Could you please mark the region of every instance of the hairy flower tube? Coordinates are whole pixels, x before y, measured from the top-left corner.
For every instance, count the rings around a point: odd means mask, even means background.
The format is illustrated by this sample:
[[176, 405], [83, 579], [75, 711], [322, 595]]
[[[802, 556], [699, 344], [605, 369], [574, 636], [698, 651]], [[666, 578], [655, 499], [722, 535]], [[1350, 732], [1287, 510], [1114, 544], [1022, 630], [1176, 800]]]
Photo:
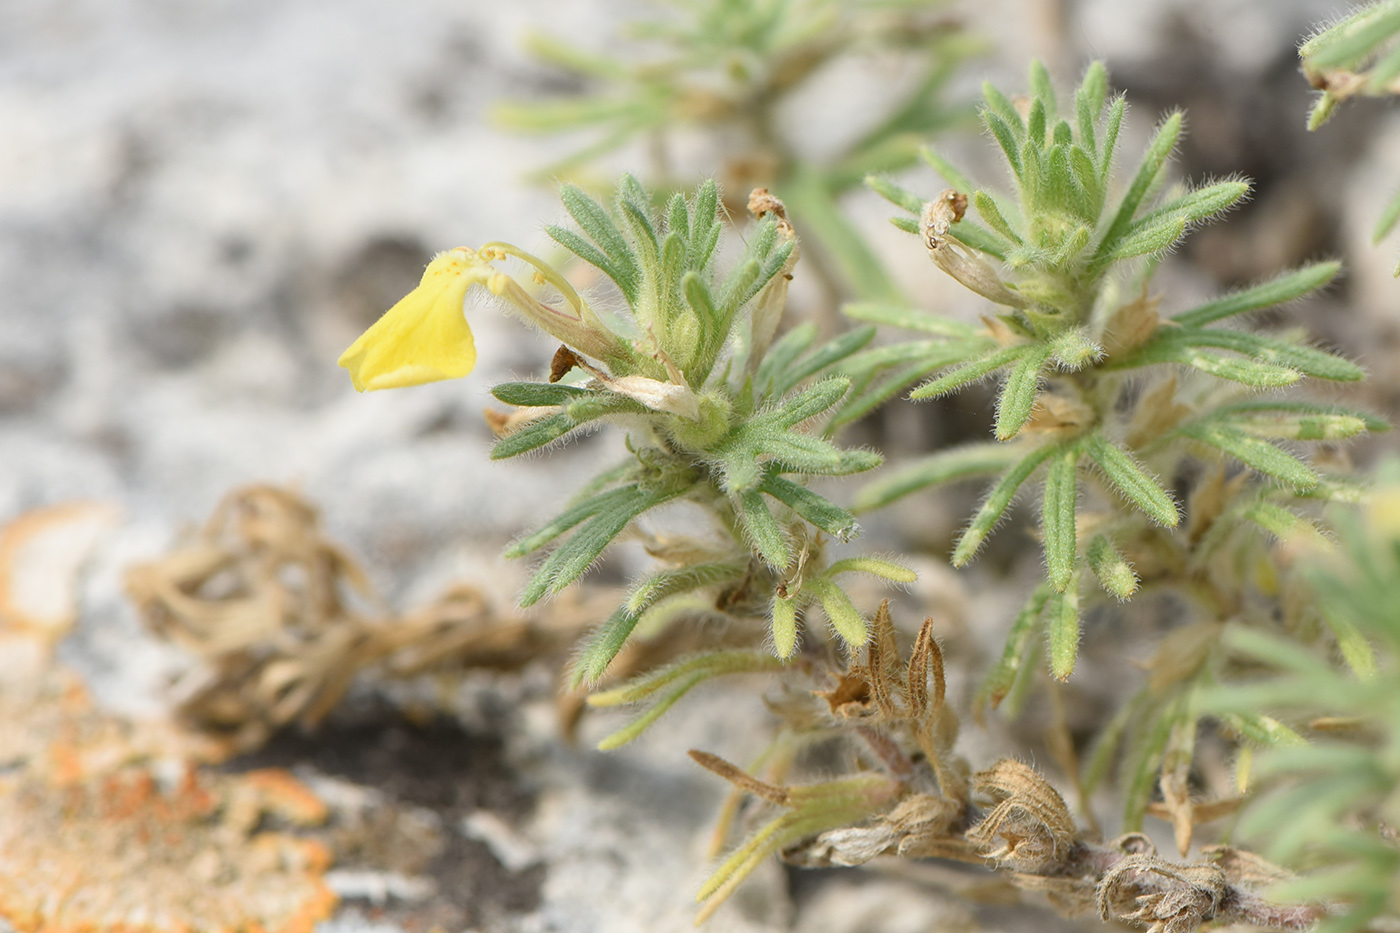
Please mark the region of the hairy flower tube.
[[496, 272], [471, 249], [458, 248], [439, 253], [428, 265], [418, 286], [386, 312], [343, 353], [337, 363], [348, 370], [357, 391], [405, 387], [441, 380], [465, 377], [476, 366], [475, 342], [462, 310], [466, 292], [472, 284], [484, 284]]

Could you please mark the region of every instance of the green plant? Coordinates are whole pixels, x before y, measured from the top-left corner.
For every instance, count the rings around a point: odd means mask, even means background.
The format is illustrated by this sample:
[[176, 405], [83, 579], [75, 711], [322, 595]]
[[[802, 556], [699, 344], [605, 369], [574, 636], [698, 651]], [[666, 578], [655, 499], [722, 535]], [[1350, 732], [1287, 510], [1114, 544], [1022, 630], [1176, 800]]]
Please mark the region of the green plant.
[[[1169, 159], [1183, 125], [1180, 113], [1163, 120], [1120, 196], [1108, 196], [1125, 101], [1108, 99], [1106, 73], [1093, 65], [1063, 117], [1043, 67], [1031, 67], [1031, 93], [1018, 104], [988, 86], [983, 121], [1001, 149], [1016, 187], [1010, 195], [981, 187], [930, 150], [924, 157], [954, 187], [929, 202], [879, 177], [870, 186], [915, 216], [895, 218], [896, 225], [921, 236], [935, 265], [998, 307], [979, 330], [965, 329], [898, 307], [867, 303], [846, 308], [853, 318], [923, 330], [927, 339], [868, 350], [845, 363], [856, 396], [876, 401], [920, 379], [912, 399], [936, 398], [1001, 372], [993, 441], [942, 451], [892, 469], [857, 495], [856, 512], [878, 508], [926, 487], [977, 476], [997, 477], [953, 549], [954, 566], [967, 564], [1025, 487], [1041, 476], [1040, 532], [1047, 576], [1012, 626], [1003, 656], [986, 680], [982, 693], [995, 706], [1029, 676], [1044, 639], [1053, 676], [1064, 681], [1075, 669], [1088, 579], [1115, 600], [1127, 600], [1141, 588], [1186, 596], [1197, 622], [1160, 658], [1153, 679], [1103, 735], [1087, 780], [1090, 789], [1102, 778], [1124, 734], [1137, 736], [1125, 765], [1127, 826], [1139, 827], [1163, 759], [1176, 747], [1187, 768], [1198, 714], [1192, 696], [1219, 664], [1218, 636], [1227, 623], [1265, 619], [1269, 610], [1246, 600], [1258, 560], [1269, 560], [1267, 540], [1318, 535], [1309, 503], [1357, 495], [1353, 483], [1321, 473], [1294, 452], [1300, 442], [1335, 442], [1386, 425], [1364, 411], [1273, 394], [1305, 377], [1342, 382], [1361, 379], [1361, 368], [1290, 333], [1264, 334], [1243, 316], [1300, 297], [1332, 280], [1339, 264], [1321, 262], [1167, 316], [1148, 291], [1155, 263], [1191, 228], [1244, 198], [1248, 183], [1235, 179], [1165, 192]], [[1284, 733], [1247, 716], [1229, 725], [1256, 740], [1277, 741]], [[970, 204], [981, 223], [963, 215]]]
[[[1340, 521], [1342, 548], [1316, 554], [1309, 577], [1315, 603], [1337, 631], [1346, 634], [1343, 649], [1352, 660], [1352, 671], [1345, 670], [1277, 635], [1242, 630], [1230, 633], [1230, 644], [1255, 668], [1203, 698], [1211, 710], [1242, 716], [1266, 709], [1289, 718], [1313, 740], [1261, 755], [1252, 771], [1264, 790], [1239, 827], [1243, 835], [1267, 839], [1272, 857], [1311, 871], [1305, 876], [1283, 880], [1274, 896], [1339, 903], [1343, 909], [1322, 928], [1328, 931], [1359, 931], [1384, 914], [1400, 914], [1400, 706], [1400, 470], [1392, 461], [1381, 473], [1367, 510], [1344, 515]], [[1270, 677], [1257, 677], [1260, 663], [1275, 673]]]
[[[694, 760], [736, 785], [717, 837], [726, 840], [745, 793], [777, 812], [752, 831], [700, 892], [705, 917], [770, 853], [804, 865], [858, 865], [880, 855], [992, 861], [1014, 885], [1048, 893], [1057, 906], [1184, 932], [1215, 920], [1303, 930], [1328, 913], [1327, 904], [1277, 905], [1252, 891], [1276, 869], [1232, 847], [1215, 847], [1193, 864], [1166, 861], [1137, 830], [1148, 810], [1172, 821], [1184, 855], [1196, 823], [1233, 811], [1241, 800], [1193, 801], [1189, 784], [1200, 723], [1208, 716], [1246, 746], [1298, 742], [1295, 730], [1256, 709], [1208, 708], [1208, 689], [1232, 676], [1240, 658], [1231, 631], [1269, 625], [1291, 581], [1285, 544], [1325, 539], [1311, 505], [1360, 497], [1358, 484], [1324, 473], [1292, 452], [1295, 443], [1342, 440], [1385, 425], [1364, 411], [1270, 394], [1308, 377], [1344, 382], [1362, 377], [1357, 365], [1288, 335], [1222, 325], [1325, 286], [1338, 264], [1321, 262], [1164, 318], [1147, 288], [1156, 261], [1194, 225], [1240, 201], [1249, 186], [1235, 179], [1163, 194], [1181, 115], [1167, 117], [1124, 187], [1114, 184], [1113, 164], [1126, 104], [1110, 97], [1103, 67], [1091, 66], [1064, 120], [1044, 68], [1031, 67], [1031, 95], [1017, 103], [989, 86], [983, 118], [1017, 181], [1012, 197], [978, 187], [933, 152], [924, 156], [954, 187], [927, 201], [879, 177], [870, 186], [915, 216], [897, 218], [945, 272], [998, 307], [979, 329], [886, 301], [847, 308], [863, 325], [822, 343], [810, 323], [780, 333], [790, 278], [799, 273], [796, 229], [780, 199], [755, 189], [743, 252], [722, 275], [717, 268], [719, 193], [713, 181], [659, 203], [628, 175], [607, 207], [571, 185], [561, 195], [575, 226], [546, 228], [552, 240], [609, 278], [615, 290], [586, 301], [551, 264], [506, 243], [448, 251], [433, 261], [419, 286], [341, 358], [361, 387], [393, 386], [459, 375], [476, 353], [454, 310], [472, 288], [488, 290], [561, 343], [545, 381], [499, 384], [492, 393], [517, 411], [496, 417], [495, 459], [513, 458], [604, 422], [626, 429], [626, 457], [587, 483], [559, 516], [511, 545], [510, 556], [543, 554], [521, 598], [527, 606], [572, 584], [622, 535], [639, 537], [655, 563], [575, 655], [574, 684], [637, 674], [590, 697], [592, 706], [638, 705], [639, 715], [601, 743], [608, 749], [634, 739], [702, 681], [751, 674], [775, 683], [776, 737], [747, 771], [703, 751]], [[842, 575], [859, 571], [904, 584], [914, 573], [897, 562], [836, 551], [858, 531], [854, 516], [816, 484], [879, 466], [879, 454], [836, 445], [837, 431], [912, 385], [914, 399], [942, 395], [1001, 372], [994, 441], [934, 454], [862, 489], [857, 512], [952, 479], [996, 475], [991, 491], [954, 548], [954, 564], [967, 563], [1022, 489], [1043, 475], [1040, 522], [1047, 578], [1030, 596], [982, 690], [992, 704], [1027, 695], [1043, 640], [1059, 681], [1074, 672], [1088, 579], [1119, 601], [1144, 588], [1183, 597], [1190, 614], [1160, 648], [1141, 690], [1103, 730], [1086, 779], [1065, 755], [1081, 795], [1106, 775], [1120, 744], [1127, 834], [1106, 842], [1078, 829], [1063, 798], [1034, 768], [1007, 758], [977, 772], [954, 751], [960, 722], [948, 699], [943, 654], [930, 620], [902, 647], [886, 602], [867, 614], [843, 588]], [[665, 663], [641, 670], [630, 645], [683, 645], [678, 633], [714, 616], [733, 622], [694, 653], [671, 649]], [[816, 745], [840, 751], [849, 773], [801, 784], [802, 752]], [[1328, 616], [1334, 638], [1354, 665], [1365, 661], [1352, 629]], [[878, 324], [918, 330], [925, 338], [870, 348]], [[513, 256], [530, 269], [533, 290], [494, 265]]]
[[[1321, 92], [1309, 114], [1308, 129], [1317, 130], [1332, 117], [1338, 104], [1354, 96], [1400, 96], [1400, 1], [1383, 0], [1355, 11], [1329, 26], [1319, 30], [1300, 45], [1299, 53], [1304, 73], [1311, 85]], [[1392, 231], [1400, 219], [1400, 191], [1397, 191], [1382, 210], [1373, 233], [1373, 241], [1378, 242]], [[1394, 273], [1400, 277], [1400, 264]]]
[[[871, 171], [896, 171], [914, 162], [918, 146], [930, 135], [959, 123], [966, 111], [943, 103], [941, 92], [959, 65], [979, 50], [940, 9], [943, 4], [914, 0], [685, 0], [671, 5], [667, 15], [630, 23], [624, 42], [640, 61], [629, 65], [617, 54], [593, 55], [537, 33], [528, 38], [528, 47], [539, 59], [585, 82], [581, 96], [498, 106], [497, 121], [515, 130], [556, 134], [578, 130], [592, 140], [542, 171], [544, 177], [568, 176], [639, 137], [646, 138], [654, 163], [651, 185], [674, 191], [688, 175], [673, 164], [672, 151], [687, 145], [687, 133], [700, 136], [723, 177], [741, 192], [757, 186], [780, 188], [794, 222], [823, 259], [814, 271], [837, 292], [890, 300], [898, 294], [880, 256], [872, 250], [836, 203]], [[904, 92], [872, 104], [881, 116], [829, 157], [813, 158], [809, 145], [784, 126], [785, 107], [833, 64], [875, 51], [900, 59], [917, 75]]]

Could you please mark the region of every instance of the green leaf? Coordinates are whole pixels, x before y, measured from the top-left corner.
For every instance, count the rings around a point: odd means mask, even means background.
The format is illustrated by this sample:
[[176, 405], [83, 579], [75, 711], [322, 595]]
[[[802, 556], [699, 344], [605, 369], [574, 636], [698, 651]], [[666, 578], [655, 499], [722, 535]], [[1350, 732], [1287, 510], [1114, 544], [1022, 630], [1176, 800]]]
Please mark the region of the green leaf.
[[822, 496], [781, 476], [769, 473], [758, 487], [761, 491], [782, 502], [815, 527], [843, 541], [848, 541], [859, 535], [859, 527], [851, 513], [837, 506]]
[[835, 583], [824, 577], [816, 577], [808, 580], [804, 586], [815, 593], [824, 611], [836, 632], [852, 648], [862, 646], [868, 639], [868, 627], [865, 619], [854, 606], [847, 594]]
[[1090, 223], [1096, 222], [1102, 212], [1105, 190], [1099, 178], [1093, 156], [1083, 148], [1076, 146], [1071, 148], [1069, 155], [1069, 163], [1077, 190], [1082, 192], [1081, 218]]
[[[1170, 355], [1173, 361], [1187, 365], [1211, 375], [1258, 388], [1277, 388], [1294, 384], [1302, 377], [1294, 368], [1254, 360], [1195, 350], [1188, 347], [1179, 347]], [[1131, 368], [1131, 364], [1125, 364], [1123, 368]], [[1156, 361], [1168, 361], [1164, 358]]]
[[[800, 359], [785, 371], [778, 374], [773, 387], [773, 394], [780, 395], [804, 380], [820, 373], [863, 348], [874, 338], [877, 329], [872, 326], [866, 326], [849, 331], [822, 345]], [[848, 380], [841, 394], [850, 387]]]
[[1048, 122], [1054, 122], [1057, 116], [1055, 90], [1048, 71], [1044, 64], [1038, 60], [1033, 60], [1029, 66], [1029, 82], [1032, 96], [1041, 102]]
[[548, 236], [555, 241], [601, 271], [614, 281], [630, 305], [635, 305], [639, 298], [641, 285], [640, 279], [635, 270], [622, 267], [607, 257], [604, 253], [575, 232], [556, 225], [547, 225], [545, 229]]
[[1378, 3], [1359, 10], [1309, 40], [1300, 46], [1299, 53], [1308, 67], [1318, 69], [1354, 66], [1400, 30], [1400, 6]]
[[895, 562], [867, 555], [834, 561], [822, 575], [833, 579], [837, 574], [854, 572], [867, 573], [891, 582], [902, 584], [909, 584], [917, 581], [918, 575], [913, 569]]
[[684, 196], [681, 192], [677, 192], [672, 195], [667, 204], [667, 225], [670, 233], [679, 236], [688, 247], [691, 235], [690, 230], [690, 224], [689, 207]]
[[1125, 793], [1125, 813], [1123, 827], [1127, 832], [1140, 832], [1146, 808], [1156, 784], [1163, 753], [1174, 726], [1190, 714], [1187, 703], [1180, 697], [1158, 710], [1146, 728], [1133, 737], [1125, 765], [1125, 770], [1129, 776]]
[[1087, 440], [1085, 450], [1099, 466], [1110, 484], [1123, 496], [1154, 521], [1164, 526], [1173, 527], [1177, 525], [1180, 517], [1175, 503], [1168, 492], [1138, 465], [1129, 454], [1099, 434], [1093, 434]]
[[1093, 61], [1087, 69], [1080, 87], [1075, 93], [1076, 114], [1078, 125], [1080, 143], [1091, 153], [1097, 156], [1097, 146], [1095, 138], [1095, 129], [1107, 97], [1107, 73], [1101, 61]]
[[574, 688], [595, 683], [604, 675], [608, 666], [616, 656], [639, 621], [639, 615], [627, 612], [626, 607], [620, 607], [612, 616], [589, 635], [573, 662], [569, 681]]
[[698, 563], [654, 573], [635, 586], [624, 604], [627, 611], [640, 616], [647, 610], [663, 600], [708, 587], [715, 586], [740, 579], [747, 569], [747, 562], [723, 561]]
[[1116, 145], [1126, 105], [1125, 99], [1120, 95], [1111, 104], [1105, 126], [1102, 145], [1099, 151], [1099, 159], [1098, 166], [1101, 186], [1107, 187], [1105, 183], [1111, 168], [1116, 149]]
[[[1033, 96], [1026, 120], [1026, 143], [1030, 145], [1033, 151], [1043, 152], [1046, 148], [1047, 138], [1046, 130], [1049, 122], [1045, 100]], [[1051, 106], [1054, 106], [1052, 97]], [[1023, 145], [1023, 155], [1025, 150]]]
[[1281, 540], [1290, 540], [1305, 539], [1322, 548], [1330, 548], [1330, 543], [1314, 523], [1304, 518], [1291, 510], [1270, 501], [1259, 501], [1243, 510], [1243, 516]]
[[640, 716], [636, 718], [625, 727], [606, 736], [596, 746], [599, 751], [612, 751], [627, 744], [639, 736], [694, 687], [703, 682], [707, 677], [706, 673], [697, 672], [689, 675], [679, 681], [672, 691], [651, 706]]
[[874, 175], [866, 175], [865, 180], [865, 185], [885, 199], [917, 216], [921, 214], [924, 201], [918, 196], [888, 179]]
[[[570, 215], [608, 258], [609, 263], [619, 275], [613, 279], [627, 296], [630, 287], [635, 296], [640, 279], [640, 275], [637, 256], [604, 207], [575, 185], [565, 184], [561, 190], [561, 200]], [[634, 303], [636, 299], [629, 296], [629, 301]]]
[[1071, 327], [1052, 339], [1051, 348], [1056, 361], [1067, 370], [1075, 371], [1104, 356], [1104, 349], [1090, 338], [1086, 330], [1081, 327]]
[[1013, 448], [1004, 444], [988, 442], [970, 444], [946, 449], [902, 465], [861, 489], [854, 501], [853, 512], [862, 513], [882, 507], [904, 496], [928, 487], [999, 472], [1005, 469], [1021, 455]]
[[1047, 602], [1049, 644], [1052, 674], [1059, 681], [1066, 681], [1072, 674], [1075, 666], [1080, 632], [1077, 578], [1072, 578], [1064, 592], [1052, 595]]
[[775, 652], [779, 658], [788, 659], [794, 654], [797, 642], [797, 602], [795, 598], [784, 598], [775, 594], [771, 610], [771, 628]]
[[973, 192], [978, 186], [974, 184], [968, 176], [963, 173], [931, 148], [926, 147], [920, 150], [920, 157], [953, 188], [965, 193]]
[[1012, 244], [1022, 245], [1022, 239], [1012, 228], [1003, 215], [994, 197], [986, 191], [978, 190], [972, 194], [973, 203], [979, 215], [995, 232], [999, 234]]
[[1048, 586], [1042, 583], [1033, 593], [1014, 621], [1008, 634], [1001, 657], [986, 677], [978, 695], [987, 698], [993, 708], [997, 708], [1011, 690], [1023, 666], [1027, 647], [1039, 630], [1043, 609], [1053, 593]]
[[586, 519], [603, 511], [607, 511], [632, 500], [638, 489], [636, 483], [618, 488], [610, 489], [582, 499], [540, 528], [515, 542], [504, 551], [505, 558], [518, 558], [532, 553]]
[[499, 440], [493, 445], [489, 459], [500, 460], [515, 456], [544, 446], [558, 439], [578, 426], [566, 413], [560, 412], [541, 419], [529, 422]]
[[1349, 438], [1368, 431], [1386, 430], [1388, 426], [1384, 421], [1364, 412], [1304, 402], [1259, 402], [1238, 404], [1215, 410], [1210, 419], [1253, 436], [1261, 438], [1318, 441], [1331, 441]]
[[778, 394], [771, 387], [774, 379], [797, 360], [816, 337], [817, 331], [816, 325], [809, 321], [801, 324], [791, 330], [770, 347], [758, 369], [755, 378], [755, 383], [763, 397]]
[[1140, 204], [1151, 188], [1175, 146], [1181, 130], [1182, 114], [1176, 111], [1165, 120], [1152, 140], [1135, 176], [1120, 202], [1117, 212], [1096, 249], [1095, 264], [1102, 265], [1110, 258], [1130, 228]]
[[911, 391], [909, 398], [915, 400], [937, 397], [948, 394], [979, 380], [1012, 363], [1032, 349], [1031, 345], [1022, 344], [996, 350], [981, 359], [961, 365]]
[[1275, 719], [1255, 712], [1222, 712], [1217, 715], [1222, 723], [1242, 737], [1260, 747], [1270, 747], [1282, 745], [1305, 746], [1306, 742], [1297, 732]]
[[694, 270], [704, 270], [712, 259], [722, 228], [718, 218], [718, 207], [719, 195], [717, 183], [711, 177], [701, 185], [694, 199], [691, 217], [691, 235], [688, 251], [688, 266]]
[[841, 310], [844, 315], [854, 320], [913, 330], [954, 338], [970, 340], [976, 337], [977, 329], [971, 325], [922, 310], [901, 305], [860, 302], [845, 304]]
[[[1052, 458], [1049, 463], [1042, 505], [1042, 525], [1047, 573], [1052, 586], [1058, 592], [1065, 592], [1075, 571], [1077, 546], [1076, 521], [1076, 503], [1078, 488], [1076, 471], [1079, 455], [1078, 447], [1071, 447]], [[1052, 648], [1052, 660], [1056, 657]]]
[[1107, 253], [1098, 253], [1100, 259], [1112, 261], [1162, 253], [1170, 249], [1185, 233], [1186, 222], [1183, 218], [1171, 216], [1154, 217], [1151, 222], [1135, 225], [1122, 236]]
[[1137, 229], [1164, 217], [1175, 217], [1190, 223], [1202, 221], [1229, 208], [1248, 195], [1251, 185], [1242, 181], [1235, 180], [1216, 183], [1190, 191], [1159, 206], [1129, 227], [1129, 236]]
[[1058, 450], [1057, 445], [1047, 445], [1032, 451], [1007, 470], [994, 486], [956, 544], [952, 558], [953, 565], [959, 567], [969, 562], [987, 536], [1006, 512], [1020, 487], [1030, 476], [1038, 466]]
[[1223, 425], [1198, 422], [1181, 427], [1177, 433], [1216, 448], [1259, 472], [1272, 477], [1294, 488], [1306, 490], [1318, 485], [1318, 477], [1306, 464], [1272, 444], [1248, 435], [1243, 432]]
[[1091, 541], [1086, 551], [1086, 556], [1090, 566], [1103, 589], [1121, 601], [1128, 599], [1137, 591], [1139, 580], [1131, 565], [1106, 536], [1098, 533]]
[[592, 694], [587, 699], [588, 705], [597, 709], [642, 702], [670, 689], [641, 715], [624, 727], [603, 739], [597, 747], [604, 751], [615, 749], [635, 739], [696, 685], [714, 677], [780, 670], [783, 664], [771, 655], [749, 650], [732, 650], [705, 653], [687, 658], [635, 679], [617, 688]]
[[[1013, 249], [1011, 243], [965, 218], [951, 226], [950, 233], [966, 246], [987, 254], [1003, 262]], [[920, 233], [916, 225], [914, 232]]]
[[1007, 379], [998, 399], [995, 433], [998, 440], [1005, 441], [1015, 436], [1029, 419], [1038, 390], [1040, 373], [1051, 352], [1051, 347], [1047, 344], [1029, 346], [1020, 356]]
[[530, 606], [546, 595], [556, 593], [582, 575], [616, 536], [622, 532], [633, 519], [644, 512], [669, 500], [686, 491], [685, 487], [666, 490], [644, 490], [639, 486], [622, 487], [625, 493], [598, 510], [581, 523], [569, 538], [552, 551], [528, 583], [520, 599], [521, 608]]
[[786, 569], [791, 560], [791, 553], [785, 531], [773, 516], [760, 492], [756, 488], [740, 493], [740, 508], [739, 516], [751, 544], [762, 556], [767, 563], [781, 572]]
[[1337, 274], [1342, 266], [1339, 262], [1332, 261], [1308, 265], [1283, 275], [1217, 299], [1174, 316], [1173, 321], [1186, 326], [1197, 327], [1239, 314], [1271, 307], [1296, 299], [1328, 284]]
[[539, 407], [563, 405], [576, 400], [594, 395], [594, 390], [586, 389], [571, 385], [528, 382], [500, 383], [491, 389], [492, 395], [503, 403], [521, 407]]
[[1021, 147], [1016, 134], [1012, 130], [1010, 126], [997, 114], [984, 110], [982, 116], [984, 122], [1002, 149], [1008, 164], [1018, 179], [1024, 179]]
[[1378, 670], [1375, 654], [1365, 636], [1343, 611], [1339, 611], [1329, 600], [1323, 599], [1319, 601], [1320, 614], [1336, 638], [1340, 650], [1349, 668], [1360, 678], [1364, 680], [1374, 677]]

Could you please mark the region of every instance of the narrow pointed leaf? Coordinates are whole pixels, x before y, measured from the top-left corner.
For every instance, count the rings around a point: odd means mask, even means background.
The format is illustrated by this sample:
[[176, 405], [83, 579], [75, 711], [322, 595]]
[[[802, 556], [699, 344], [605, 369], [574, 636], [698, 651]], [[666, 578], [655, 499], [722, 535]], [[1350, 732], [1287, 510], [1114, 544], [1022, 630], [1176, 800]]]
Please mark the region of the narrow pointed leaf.
[[1326, 285], [1336, 276], [1342, 266], [1338, 261], [1312, 264], [1242, 290], [1222, 297], [1174, 316], [1175, 322], [1188, 326], [1201, 326], [1239, 314], [1271, 307], [1291, 301]]
[[1171, 527], [1177, 525], [1180, 517], [1177, 508], [1169, 493], [1137, 464], [1129, 454], [1106, 439], [1100, 434], [1093, 434], [1086, 442], [1086, 452], [1099, 465], [1108, 481], [1122, 495], [1157, 523]]
[[1076, 531], [1076, 502], [1078, 489], [1076, 471], [1079, 455], [1078, 447], [1071, 447], [1052, 458], [1049, 463], [1042, 505], [1042, 526], [1047, 574], [1053, 588], [1058, 592], [1065, 592], [1076, 569], [1077, 538]]
[[[773, 394], [781, 395], [807, 378], [817, 375], [863, 348], [875, 337], [876, 329], [872, 325], [854, 329], [818, 347], [800, 359], [786, 371], [779, 374], [774, 384]], [[849, 388], [848, 381], [845, 388]]]
[[557, 593], [584, 573], [614, 538], [623, 531], [632, 520], [644, 512], [663, 503], [685, 491], [681, 489], [663, 490], [646, 490], [633, 486], [624, 488], [629, 494], [612, 501], [583, 522], [568, 539], [552, 551], [527, 585], [520, 599], [520, 606], [528, 607], [547, 594]]
[[1058, 681], [1066, 681], [1071, 675], [1075, 666], [1080, 635], [1079, 603], [1077, 579], [1072, 578], [1064, 592], [1052, 595], [1047, 602], [1046, 607], [1050, 655], [1052, 674]]
[[1042, 344], [1031, 348], [1021, 355], [1008, 377], [999, 397], [995, 432], [998, 440], [1005, 441], [1015, 436], [1029, 418], [1038, 392], [1040, 375], [1051, 350], [1050, 345]]
[[844, 542], [850, 540], [859, 534], [859, 527], [853, 515], [820, 495], [783, 477], [770, 473], [759, 486], [761, 491], [782, 502], [814, 526]]
[[559, 244], [574, 253], [589, 264], [597, 268], [613, 280], [630, 304], [635, 304], [639, 297], [641, 285], [640, 279], [635, 269], [620, 265], [611, 259], [591, 243], [573, 231], [554, 225], [548, 225], [545, 232]]
[[1130, 227], [1142, 201], [1152, 187], [1158, 175], [1175, 146], [1182, 127], [1182, 114], [1176, 111], [1163, 122], [1150, 144], [1134, 178], [1122, 199], [1113, 220], [1096, 250], [1096, 261], [1102, 264], [1114, 251]]
[[912, 391], [909, 398], [915, 400], [937, 397], [948, 394], [977, 381], [1014, 362], [1032, 348], [1025, 344], [999, 349], [977, 360], [959, 366], [937, 377]]
[[740, 517], [751, 544], [769, 564], [780, 571], [786, 569], [791, 559], [791, 553], [784, 530], [771, 513], [761, 493], [754, 489], [741, 493], [740, 498], [741, 504]]
[[574, 661], [571, 669], [570, 682], [575, 688], [596, 683], [604, 674], [607, 668], [626, 642], [639, 620], [639, 616], [628, 612], [622, 606], [589, 636]]
[[634, 483], [585, 498], [575, 504], [540, 528], [515, 542], [503, 552], [506, 558], [516, 558], [527, 555], [539, 549], [560, 535], [601, 511], [606, 511], [631, 500], [636, 494], [638, 488]]
[[968, 526], [958, 540], [952, 558], [953, 565], [960, 567], [970, 561], [986, 537], [1006, 512], [1020, 487], [1031, 475], [1039, 465], [1057, 451], [1057, 446], [1047, 445], [1031, 452], [1006, 471], [990, 492]]
[[856, 513], [867, 512], [886, 505], [904, 496], [928, 487], [999, 472], [1005, 469], [1021, 455], [1006, 444], [992, 443], [976, 443], [948, 449], [906, 464], [866, 486], [857, 494], [853, 507]]
[[775, 595], [771, 611], [771, 628], [775, 652], [778, 657], [784, 659], [791, 658], [797, 646], [797, 607], [795, 598], [785, 598]]
[[962, 192], [969, 193], [977, 190], [978, 186], [967, 176], [935, 151], [926, 147], [920, 150], [920, 158], [946, 181], [949, 185]]
[[976, 337], [978, 329], [971, 325], [922, 310], [901, 305], [862, 302], [845, 304], [841, 310], [844, 315], [853, 320], [902, 328], [954, 338], [969, 340]]
[[863, 645], [868, 640], [868, 624], [843, 590], [829, 579], [819, 577], [808, 581], [807, 585], [815, 592], [824, 611], [836, 632], [849, 646], [856, 647]]
[[874, 175], [867, 175], [865, 179], [865, 185], [885, 199], [917, 216], [921, 213], [923, 206], [923, 199], [899, 185], [886, 178]]
[[1053, 593], [1047, 585], [1042, 584], [1032, 595], [1013, 622], [1006, 639], [1001, 657], [988, 675], [979, 691], [980, 695], [985, 696], [993, 708], [997, 708], [1010, 691], [1024, 664], [1028, 645], [1040, 629], [1043, 608]]
[[503, 403], [521, 407], [539, 407], [563, 405], [576, 400], [594, 395], [593, 390], [570, 385], [529, 382], [501, 383], [491, 388], [492, 395]]
[[989, 111], [983, 111], [983, 121], [1002, 149], [1008, 164], [1018, 179], [1024, 179], [1021, 146], [1016, 134], [1013, 133], [1011, 127], [998, 115]]
[[995, 232], [999, 234], [1012, 244], [1019, 245], [1023, 242], [1021, 238], [1012, 228], [1002, 213], [994, 197], [986, 191], [979, 190], [973, 193], [973, 203], [979, 215]]
[[1257, 471], [1298, 489], [1308, 489], [1318, 485], [1318, 477], [1306, 464], [1274, 445], [1227, 426], [1207, 423], [1197, 423], [1182, 427], [1180, 433], [1215, 448], [1244, 463]]
[[636, 281], [639, 275], [636, 255], [604, 207], [575, 185], [565, 185], [561, 190], [561, 199], [566, 209], [583, 230], [606, 255], [625, 278]]
[[1105, 535], [1099, 534], [1094, 537], [1086, 550], [1086, 556], [1090, 566], [1103, 589], [1121, 601], [1129, 598], [1136, 592], [1139, 582], [1138, 578], [1131, 565]]
[[490, 458], [494, 460], [506, 459], [547, 445], [558, 439], [578, 426], [567, 414], [560, 412], [542, 419], [529, 422], [496, 442], [491, 449]]
[[858, 572], [870, 574], [895, 583], [910, 584], [917, 580], [918, 574], [912, 569], [902, 564], [866, 555], [859, 557], [847, 558], [833, 562], [825, 572], [826, 576], [833, 577], [841, 573]]

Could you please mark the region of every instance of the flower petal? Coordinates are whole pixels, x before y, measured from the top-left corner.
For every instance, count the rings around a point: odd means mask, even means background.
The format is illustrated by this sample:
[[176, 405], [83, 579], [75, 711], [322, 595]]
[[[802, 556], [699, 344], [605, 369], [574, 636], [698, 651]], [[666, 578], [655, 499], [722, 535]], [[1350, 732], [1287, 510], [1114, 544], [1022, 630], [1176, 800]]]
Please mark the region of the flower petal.
[[438, 254], [427, 267], [419, 285], [390, 309], [340, 356], [339, 365], [347, 369], [358, 392], [401, 387], [466, 376], [475, 366], [476, 354], [473, 337], [462, 310], [466, 291], [472, 284], [482, 284], [493, 271], [470, 250], [459, 248]]

